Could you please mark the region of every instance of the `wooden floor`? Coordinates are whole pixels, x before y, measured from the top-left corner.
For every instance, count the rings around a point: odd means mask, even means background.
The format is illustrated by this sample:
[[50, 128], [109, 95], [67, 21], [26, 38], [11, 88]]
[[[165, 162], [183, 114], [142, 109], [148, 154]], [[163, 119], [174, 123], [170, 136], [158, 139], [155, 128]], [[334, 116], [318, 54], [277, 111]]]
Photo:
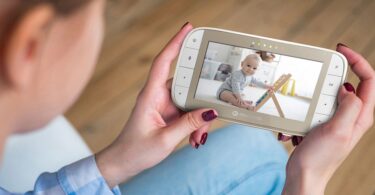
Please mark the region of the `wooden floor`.
[[[337, 42], [342, 42], [361, 53], [375, 66], [375, 1], [371, 0], [313, 0], [309, 1], [291, 0], [284, 1], [278, 0], [273, 1], [255, 0], [178, 0], [109, 0], [107, 11], [107, 34], [100, 59], [94, 76], [78, 102], [65, 114], [77, 128], [92, 149], [97, 151], [108, 145], [118, 134], [127, 119], [134, 104], [135, 98], [145, 81], [152, 59], [169, 39], [187, 20], [196, 26], [206, 26], [224, 28], [233, 30], [319, 46], [334, 49]], [[375, 194], [375, 130], [373, 126], [331, 180], [327, 190], [327, 194]], [[350, 73], [348, 80], [353, 83], [358, 83], [357, 79]], [[215, 126], [220, 126], [224, 122], [217, 122]], [[291, 150], [290, 144], [286, 147]]]

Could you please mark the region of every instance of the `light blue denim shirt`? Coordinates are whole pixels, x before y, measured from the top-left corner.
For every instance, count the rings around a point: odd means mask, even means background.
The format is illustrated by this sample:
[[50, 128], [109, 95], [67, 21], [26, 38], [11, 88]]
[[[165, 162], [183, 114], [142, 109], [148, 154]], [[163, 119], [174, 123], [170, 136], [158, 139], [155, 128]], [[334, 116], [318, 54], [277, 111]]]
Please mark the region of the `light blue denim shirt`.
[[[54, 173], [44, 173], [39, 176], [34, 186], [33, 192], [32, 190], [23, 194], [53, 195], [66, 194], [101, 194], [105, 195], [110, 194], [120, 195], [121, 193], [118, 187], [110, 189], [100, 172], [97, 166], [94, 156], [89, 157], [81, 160], [65, 167]], [[11, 193], [0, 187], [0, 195], [13, 194], [18, 194], [16, 193]]]
[[[69, 194], [73, 195], [84, 194], [92, 195], [97, 194], [118, 194], [145, 195], [167, 195], [171, 194], [186, 195], [194, 194], [199, 195], [240, 195], [257, 194], [277, 195], [281, 194], [285, 181], [285, 173], [288, 156], [282, 145], [275, 139], [274, 135], [270, 132], [240, 125], [230, 125], [210, 133], [209, 141], [197, 150], [187, 146], [173, 153], [159, 164], [152, 168], [144, 171], [120, 186], [121, 192], [118, 187], [110, 189], [98, 170], [94, 157], [87, 158], [63, 168], [56, 173], [43, 173], [37, 181], [33, 191], [25, 193], [38, 195], [53, 194]], [[11, 194], [0, 188], [0, 195]]]

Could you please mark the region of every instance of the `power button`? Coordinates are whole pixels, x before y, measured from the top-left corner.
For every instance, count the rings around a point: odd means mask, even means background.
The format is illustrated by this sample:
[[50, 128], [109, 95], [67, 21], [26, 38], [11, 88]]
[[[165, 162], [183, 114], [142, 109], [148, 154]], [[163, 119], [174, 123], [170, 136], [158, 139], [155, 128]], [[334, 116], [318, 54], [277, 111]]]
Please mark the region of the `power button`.
[[234, 117], [238, 116], [239, 115], [238, 111], [233, 111], [232, 114]]

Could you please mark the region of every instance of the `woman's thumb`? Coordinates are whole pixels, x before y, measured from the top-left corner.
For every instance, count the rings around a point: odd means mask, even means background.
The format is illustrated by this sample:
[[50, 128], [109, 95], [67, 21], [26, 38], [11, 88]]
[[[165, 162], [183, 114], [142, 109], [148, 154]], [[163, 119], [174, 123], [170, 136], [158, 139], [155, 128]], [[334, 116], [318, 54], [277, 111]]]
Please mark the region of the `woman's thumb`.
[[181, 140], [182, 139], [189, 135], [196, 130], [210, 123], [215, 119], [218, 117], [218, 113], [215, 110], [211, 109], [199, 109], [184, 114], [181, 118], [177, 120], [169, 126], [167, 127], [166, 132], [167, 133], [175, 139]]
[[338, 127], [337, 129], [341, 131], [343, 131], [346, 129], [351, 129], [350, 126], [354, 125], [354, 124], [357, 119], [362, 107], [362, 103], [360, 99], [355, 95], [354, 90], [344, 85], [345, 86], [340, 89], [338, 96], [338, 107], [335, 114], [331, 120], [331, 122], [330, 122], [333, 126]]

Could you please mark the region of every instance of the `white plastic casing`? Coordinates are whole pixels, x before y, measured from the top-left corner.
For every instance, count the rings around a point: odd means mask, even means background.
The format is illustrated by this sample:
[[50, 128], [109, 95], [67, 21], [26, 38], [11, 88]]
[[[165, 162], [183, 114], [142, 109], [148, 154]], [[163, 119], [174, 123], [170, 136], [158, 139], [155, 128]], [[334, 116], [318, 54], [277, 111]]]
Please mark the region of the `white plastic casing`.
[[343, 84], [347, 70], [347, 62], [344, 57], [340, 53], [336, 53], [332, 56], [331, 60], [326, 77], [325, 78], [323, 86], [318, 102], [311, 124], [311, 128], [312, 128], [325, 122], [330, 119], [333, 115], [335, 111], [337, 106], [336, 99], [340, 86]]
[[325, 122], [331, 118], [336, 109], [336, 98], [339, 88], [344, 82], [347, 71], [347, 62], [342, 54], [331, 50], [307, 45], [258, 36], [220, 29], [203, 27], [201, 28], [197, 28], [191, 31], [184, 40], [177, 63], [172, 88], [172, 98], [175, 104], [181, 109], [186, 110], [185, 106], [196, 62], [205, 30], [212, 30], [254, 37], [263, 39], [272, 40], [289, 44], [313, 48], [333, 53], [326, 77], [325, 78], [323, 86], [313, 118], [310, 125], [311, 128]]
[[175, 73], [172, 88], [172, 98], [176, 105], [181, 109], [185, 109], [185, 105], [191, 80], [196, 62], [200, 47], [204, 32], [204, 28], [198, 28], [193, 30], [189, 33], [185, 39], [181, 49], [180, 54], [178, 59]]

